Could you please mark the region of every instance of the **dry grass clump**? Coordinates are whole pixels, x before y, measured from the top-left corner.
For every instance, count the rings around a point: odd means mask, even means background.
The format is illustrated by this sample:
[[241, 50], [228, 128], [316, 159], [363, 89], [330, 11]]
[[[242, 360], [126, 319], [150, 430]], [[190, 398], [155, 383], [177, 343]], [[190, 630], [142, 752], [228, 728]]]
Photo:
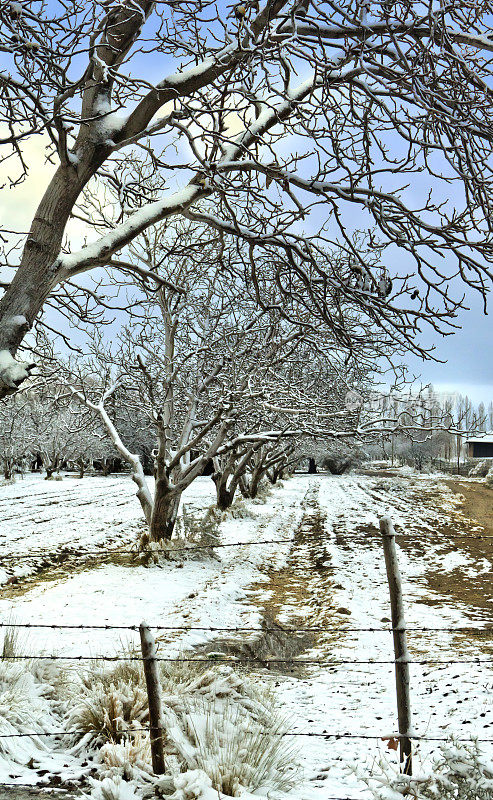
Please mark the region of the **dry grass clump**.
[[119, 743], [134, 728], [143, 724], [147, 717], [147, 697], [144, 689], [134, 684], [123, 681], [117, 681], [113, 683], [99, 682], [93, 685], [90, 690], [80, 701], [70, 713], [69, 724], [75, 727], [84, 734], [92, 733], [95, 740], [100, 742], [109, 741]]
[[92, 734], [91, 738], [96, 742], [103, 743], [107, 742], [120, 743], [134, 729], [142, 726], [146, 723], [148, 714], [148, 704], [142, 667], [139, 662], [121, 662], [111, 670], [97, 668], [82, 676], [80, 682], [72, 686], [71, 699], [75, 701], [68, 720], [68, 726], [76, 729], [84, 735]]
[[195, 767], [204, 771], [212, 781], [212, 787], [220, 793], [233, 797], [241, 796], [245, 788], [250, 792], [287, 791], [295, 785], [299, 770], [296, 764], [293, 745], [288, 743], [283, 736], [287, 729], [286, 721], [275, 713], [270, 715], [267, 725], [253, 719], [242, 707], [229, 702], [204, 706], [201, 713], [190, 713], [187, 722], [187, 733], [195, 747]]
[[4, 634], [0, 659], [4, 661], [12, 660], [20, 654], [20, 647], [21, 641], [19, 628], [13, 627], [11, 625], [7, 625], [3, 630]]
[[[174, 661], [160, 662], [160, 670], [162, 690], [164, 694], [179, 694], [188, 691], [191, 684], [199, 678], [210, 669], [211, 665], [206, 661], [190, 661], [186, 660], [190, 653], [180, 653]], [[198, 659], [200, 657], [195, 654], [194, 658]]]
[[[283, 736], [287, 728], [287, 722], [274, 711], [274, 696], [269, 690], [234, 670], [231, 666], [177, 660], [159, 663], [163, 696], [164, 740], [168, 773], [171, 781], [199, 769], [208, 776], [214, 789], [227, 796], [236, 797], [245, 789], [252, 791], [287, 790], [295, 783], [297, 772], [292, 746]], [[139, 662], [123, 662], [108, 671], [95, 670], [80, 680], [72, 696], [78, 696], [67, 723], [84, 734], [83, 739], [100, 745], [101, 776], [133, 781], [152, 770], [148, 734], [136, 729], [148, 726], [148, 708], [143, 671]]]

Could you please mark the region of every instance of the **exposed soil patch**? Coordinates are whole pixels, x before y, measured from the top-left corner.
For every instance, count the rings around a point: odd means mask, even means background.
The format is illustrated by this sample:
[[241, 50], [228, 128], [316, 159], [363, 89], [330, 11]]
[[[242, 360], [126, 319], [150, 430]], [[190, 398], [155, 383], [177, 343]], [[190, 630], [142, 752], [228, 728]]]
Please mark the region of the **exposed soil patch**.
[[[425, 574], [428, 585], [434, 592], [454, 598], [469, 606], [471, 617], [476, 618], [487, 624], [493, 624], [493, 538], [485, 538], [493, 535], [493, 491], [480, 482], [463, 482], [456, 480], [445, 482], [455, 495], [461, 495], [465, 498], [454, 515], [455, 519], [451, 530], [442, 530], [445, 538], [448, 532], [451, 540], [440, 549], [440, 554], [448, 555], [460, 552], [466, 555], [471, 561], [470, 568], [457, 568], [444, 572], [437, 570], [431, 570]], [[486, 652], [491, 653], [493, 648], [493, 633], [485, 633], [480, 636]], [[453, 535], [458, 529], [466, 535], [459, 538]], [[428, 602], [432, 604], [431, 598]]]
[[[296, 656], [309, 658], [309, 651], [315, 649], [318, 657], [322, 652], [332, 652], [339, 635], [333, 628], [339, 621], [343, 627], [347, 622], [347, 615], [337, 613], [337, 605], [333, 599], [334, 573], [330, 555], [325, 549], [324, 542], [326, 535], [325, 518], [317, 499], [319, 486], [315, 485], [304, 501], [305, 511], [295, 533], [292, 549], [285, 566], [281, 569], [268, 571], [268, 580], [254, 584], [251, 589], [256, 596], [255, 601], [262, 609], [266, 619], [274, 621], [281, 631], [283, 627], [303, 629], [297, 634], [287, 633], [278, 634], [276, 648], [279, 657], [293, 658], [292, 664], [272, 665], [276, 670], [285, 674], [302, 676], [306, 671], [306, 667], [296, 666]], [[322, 628], [326, 626], [331, 628], [330, 634], [323, 631], [302, 631], [311, 628]]]
[[[493, 536], [493, 490], [481, 482], [466, 482], [458, 480], [448, 480], [444, 481], [454, 494], [461, 494], [465, 498], [461, 505], [461, 513], [465, 518], [475, 521], [475, 523], [481, 525], [484, 530], [484, 534]], [[493, 552], [493, 539], [490, 545], [490, 552]]]
[[[485, 626], [493, 626], [493, 538], [485, 538], [493, 535], [493, 492], [481, 483], [452, 480], [426, 486], [418, 482], [414, 484], [371, 485], [365, 490], [372, 501], [379, 504], [392, 491], [392, 503], [397, 510], [407, 512], [411, 506], [417, 509], [416, 517], [408, 524], [396, 524], [399, 545], [413, 563], [418, 560], [426, 566], [421, 575], [413, 579], [414, 586], [418, 589], [420, 602], [426, 605], [439, 607], [449, 604], [464, 608], [473, 625], [479, 622]], [[337, 546], [347, 552], [381, 549], [381, 536], [376, 524], [352, 524], [350, 531], [345, 520], [343, 516], [332, 523]], [[457, 640], [466, 643], [474, 640], [488, 656], [493, 653], [493, 632], [478, 633], [457, 633]], [[445, 484], [461, 502], [451, 502]]]
[[[106, 551], [101, 546], [101, 553], [97, 555], [86, 555], [82, 552], [69, 549], [59, 551], [56, 553], [43, 555], [36, 564], [30, 564], [33, 570], [31, 574], [24, 576], [12, 575], [7, 582], [0, 586], [0, 593], [3, 598], [18, 598], [42, 583], [49, 583], [61, 580], [68, 576], [109, 564], [132, 567], [140, 563], [137, 553], [134, 555], [128, 551], [132, 545], [125, 545], [124, 553], [118, 550]], [[7, 565], [2, 564], [2, 560], [0, 556], [0, 566], [5, 569]]]

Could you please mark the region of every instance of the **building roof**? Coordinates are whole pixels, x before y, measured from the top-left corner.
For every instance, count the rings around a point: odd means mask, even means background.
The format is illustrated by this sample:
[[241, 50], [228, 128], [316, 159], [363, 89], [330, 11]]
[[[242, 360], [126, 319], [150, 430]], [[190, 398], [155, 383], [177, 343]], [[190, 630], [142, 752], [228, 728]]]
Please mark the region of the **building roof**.
[[493, 432], [485, 432], [484, 434], [473, 437], [466, 439], [467, 443], [493, 443]]

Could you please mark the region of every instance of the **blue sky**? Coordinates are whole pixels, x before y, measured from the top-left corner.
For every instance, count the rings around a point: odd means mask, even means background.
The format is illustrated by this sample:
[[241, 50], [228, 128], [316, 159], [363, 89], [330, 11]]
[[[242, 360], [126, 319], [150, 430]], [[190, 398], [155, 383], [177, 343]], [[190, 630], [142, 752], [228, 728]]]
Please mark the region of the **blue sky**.
[[463, 329], [447, 337], [439, 337], [436, 333], [423, 333], [423, 342], [436, 346], [435, 355], [446, 363], [423, 362], [411, 355], [408, 360], [411, 369], [421, 374], [424, 382], [432, 382], [437, 389], [448, 391], [457, 391], [463, 394], [468, 394], [473, 402], [477, 403], [483, 401], [486, 405], [493, 400], [493, 360], [491, 355], [493, 343], [493, 306], [486, 317], [483, 313], [483, 306], [478, 296], [474, 296], [471, 291], [468, 298], [469, 311], [462, 312], [459, 319]]

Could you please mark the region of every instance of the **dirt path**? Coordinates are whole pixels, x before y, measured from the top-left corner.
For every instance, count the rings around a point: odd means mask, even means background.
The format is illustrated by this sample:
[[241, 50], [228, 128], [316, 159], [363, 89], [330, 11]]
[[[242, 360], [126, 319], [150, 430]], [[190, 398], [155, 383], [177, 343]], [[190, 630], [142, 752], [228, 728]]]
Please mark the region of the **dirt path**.
[[307, 653], [315, 649], [320, 653], [331, 653], [340, 634], [336, 628], [347, 626], [349, 610], [340, 606], [335, 598], [335, 590], [342, 587], [337, 583], [337, 577], [330, 553], [326, 548], [326, 518], [318, 500], [320, 484], [317, 480], [305, 499], [303, 516], [296, 530], [292, 548], [286, 564], [281, 570], [268, 570], [268, 580], [252, 585], [252, 597], [262, 610], [263, 616], [281, 626], [292, 628], [317, 628], [317, 632], [301, 633], [297, 640], [298, 647], [294, 646], [292, 635], [286, 634], [279, 638], [279, 657], [295, 659], [292, 666], [288, 664], [284, 669], [285, 674], [305, 674], [307, 670], [296, 668], [296, 658], [306, 658]]
[[[481, 481], [462, 481], [458, 479], [445, 481], [446, 485], [456, 494], [462, 495], [464, 499], [461, 504], [460, 508], [460, 512], [463, 517], [470, 520], [474, 529], [478, 525], [482, 527], [485, 535], [493, 536], [493, 489], [489, 488]], [[493, 553], [493, 540], [490, 544], [490, 552]]]

